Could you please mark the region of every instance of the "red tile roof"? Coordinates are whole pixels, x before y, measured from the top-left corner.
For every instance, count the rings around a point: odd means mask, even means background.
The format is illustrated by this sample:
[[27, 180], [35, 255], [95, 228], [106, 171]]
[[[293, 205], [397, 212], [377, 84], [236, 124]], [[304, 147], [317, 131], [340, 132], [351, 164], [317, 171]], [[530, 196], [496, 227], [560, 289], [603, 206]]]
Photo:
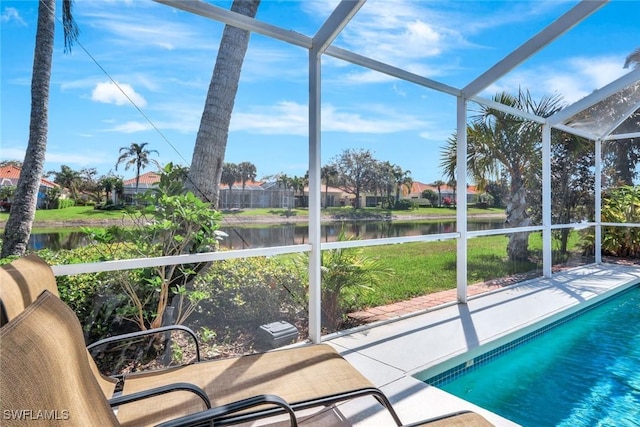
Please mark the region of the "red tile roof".
[[[0, 185], [7, 185], [16, 186], [21, 173], [21, 169], [13, 165], [7, 165], [0, 167]], [[53, 182], [43, 178], [41, 178], [41, 186], [52, 188], [59, 186]]]
[[[160, 181], [160, 174], [153, 172], [147, 172], [139, 176], [139, 184], [145, 185], [149, 185], [157, 183]], [[133, 178], [123, 181], [123, 185], [127, 186], [130, 185], [135, 186], [136, 180], [135, 176]]]
[[[438, 192], [438, 188], [432, 184], [425, 184], [417, 181], [413, 181], [410, 193], [413, 194], [420, 194], [427, 189], [432, 191], [436, 193]], [[440, 191], [447, 193], [454, 193], [454, 187], [445, 184], [440, 186]], [[467, 193], [472, 194], [477, 193], [477, 186], [468, 185], [467, 188]]]

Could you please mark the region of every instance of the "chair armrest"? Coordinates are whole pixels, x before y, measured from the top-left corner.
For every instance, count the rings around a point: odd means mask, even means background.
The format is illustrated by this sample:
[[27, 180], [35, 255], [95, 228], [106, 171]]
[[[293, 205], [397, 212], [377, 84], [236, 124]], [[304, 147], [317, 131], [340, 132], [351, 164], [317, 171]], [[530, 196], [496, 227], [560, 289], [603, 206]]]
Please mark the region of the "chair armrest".
[[196, 355], [197, 361], [201, 361], [200, 352], [200, 347], [199, 342], [195, 333], [193, 330], [183, 325], [169, 325], [162, 327], [129, 333], [110, 337], [97, 341], [87, 346], [87, 350], [91, 351], [93, 349], [100, 346], [117, 342], [124, 341], [143, 336], [151, 335], [159, 333], [177, 330], [185, 332], [190, 335], [191, 335], [195, 343], [196, 349]]
[[191, 427], [200, 426], [204, 423], [211, 422], [220, 417], [225, 416], [254, 407], [264, 405], [274, 405], [279, 407], [288, 413], [292, 427], [297, 427], [297, 421], [294, 411], [285, 400], [275, 395], [265, 394], [238, 401], [182, 417], [159, 424], [155, 427]]
[[115, 407], [121, 405], [134, 402], [148, 398], [173, 392], [180, 391], [186, 391], [194, 393], [202, 399], [208, 409], [211, 409], [211, 402], [205, 391], [201, 388], [193, 384], [181, 382], [182, 383], [175, 383], [134, 393], [114, 397], [108, 400], [111, 407]]

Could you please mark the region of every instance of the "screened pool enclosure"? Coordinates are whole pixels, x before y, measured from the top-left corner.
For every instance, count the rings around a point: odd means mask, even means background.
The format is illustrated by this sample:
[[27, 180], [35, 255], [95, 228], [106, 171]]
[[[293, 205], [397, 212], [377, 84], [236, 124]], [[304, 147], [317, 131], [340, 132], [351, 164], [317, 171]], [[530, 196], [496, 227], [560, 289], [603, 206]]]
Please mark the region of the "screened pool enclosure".
[[[457, 303], [467, 303], [471, 268], [470, 263], [469, 245], [486, 237], [538, 233], [541, 237], [540, 258], [536, 273], [538, 277], [551, 277], [553, 273], [553, 232], [560, 230], [591, 230], [594, 236], [590, 262], [603, 263], [601, 247], [604, 227], [636, 227], [640, 224], [602, 222], [602, 191], [611, 184], [603, 181], [603, 151], [612, 144], [620, 144], [640, 139], [640, 66], [632, 67], [621, 77], [604, 85], [578, 101], [546, 117], [542, 117], [500, 103], [481, 95], [513, 70], [555, 42], [592, 15], [600, 13], [611, 5], [604, 1], [568, 2], [566, 11], [473, 80], [458, 86], [425, 77], [419, 73], [377, 60], [375, 55], [366, 55], [341, 47], [340, 35], [367, 7], [388, 7], [388, 2], [340, 1], [314, 34], [305, 35], [288, 28], [281, 28], [258, 19], [251, 19], [205, 1], [191, 0], [155, 0], [182, 13], [193, 14], [195, 19], [208, 19], [247, 30], [256, 35], [295, 47], [307, 57], [308, 79], [308, 160], [309, 182], [309, 202], [308, 237], [303, 244], [268, 248], [222, 251], [170, 257], [132, 259], [97, 263], [58, 265], [53, 268], [57, 276], [158, 266], [258, 257], [276, 257], [281, 255], [306, 253], [308, 257], [308, 315], [308, 340], [317, 343], [323, 340], [321, 263], [323, 251], [344, 248], [388, 245], [391, 251], [398, 244], [446, 242], [451, 243], [456, 267]], [[323, 86], [322, 66], [324, 61], [337, 61], [408, 84], [416, 90], [455, 100], [456, 129], [455, 174], [457, 192], [456, 229], [435, 234], [342, 241], [326, 241], [321, 234], [321, 212], [323, 192], [321, 169], [323, 130], [323, 113], [321, 97]], [[485, 108], [523, 119], [538, 134], [541, 150], [538, 174], [542, 183], [538, 209], [540, 219], [523, 226], [469, 232], [468, 224], [466, 188], [471, 184], [467, 132], [470, 117], [477, 108]], [[587, 166], [594, 181], [591, 185], [593, 206], [580, 222], [565, 223], [553, 214], [552, 163], [555, 137], [560, 131], [592, 142], [593, 161]], [[629, 13], [638, 12], [637, 2], [625, 2]], [[362, 40], [365, 52], [375, 51], [377, 47]], [[272, 3], [270, 7], [283, 7], [286, 14], [286, 2]], [[535, 81], [523, 82], [521, 86], [536, 85]], [[490, 264], [484, 264], [479, 268], [490, 269]], [[403, 280], [400, 275], [390, 280]], [[438, 148], [425, 146], [425, 150]]]

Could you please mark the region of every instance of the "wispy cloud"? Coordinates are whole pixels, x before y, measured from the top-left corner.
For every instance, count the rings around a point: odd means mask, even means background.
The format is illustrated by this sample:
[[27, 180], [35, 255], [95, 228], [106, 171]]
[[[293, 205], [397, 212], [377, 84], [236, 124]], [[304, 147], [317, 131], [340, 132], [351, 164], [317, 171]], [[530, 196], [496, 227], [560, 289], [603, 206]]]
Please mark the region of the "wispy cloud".
[[[85, 154], [74, 151], [61, 151], [57, 148], [55, 143], [50, 143], [46, 153], [46, 163], [56, 163], [69, 165], [73, 167], [83, 167], [96, 164], [101, 163], [101, 159], [109, 158], [106, 153], [95, 151]], [[2, 159], [16, 159], [22, 161], [25, 155], [25, 148], [3, 147], [2, 154]]]
[[516, 93], [520, 87], [529, 88], [533, 95], [537, 97], [554, 94], [560, 94], [567, 103], [572, 103], [581, 99], [600, 88], [625, 74], [628, 70], [622, 68], [624, 57], [602, 56], [600, 57], [577, 57], [569, 58], [539, 66], [520, 69], [507, 75], [484, 91], [482, 96], [491, 96], [498, 92], [504, 91], [512, 93]]
[[18, 11], [18, 10], [12, 7], [5, 7], [2, 12], [0, 16], [0, 22], [4, 24], [10, 23], [10, 22], [18, 24], [18, 25], [26, 27], [27, 23], [23, 20]]
[[459, 34], [430, 20], [435, 16], [427, 7], [423, 7], [420, 3], [412, 3], [404, 1], [373, 1], [364, 5], [360, 11], [339, 37], [337, 44], [341, 44], [359, 53], [391, 64], [405, 66], [422, 59], [440, 54], [451, 38], [460, 38]]
[[96, 85], [91, 94], [91, 100], [98, 102], [119, 105], [128, 105], [132, 102], [139, 107], [145, 107], [147, 103], [143, 96], [137, 93], [132, 86], [126, 83], [101, 82]]
[[[110, 43], [122, 46], [127, 49], [136, 50], [152, 48], [170, 51], [177, 49], [188, 50], [212, 50], [217, 49], [217, 45], [210, 42], [211, 38], [202, 36], [201, 30], [208, 27], [204, 25], [189, 24], [175, 19], [175, 14], [157, 13], [161, 9], [171, 11], [165, 6], [150, 2], [133, 2], [123, 3], [118, 1], [116, 6], [106, 9], [102, 1], [97, 1], [75, 8], [80, 16], [77, 19], [79, 24], [99, 30]], [[134, 6], [137, 9], [148, 9], [141, 15], [139, 10], [134, 14], [129, 15], [120, 9]], [[140, 20], [140, 16], [144, 16], [144, 20]], [[205, 21], [201, 21], [206, 24], [212, 25]]]
[[127, 122], [116, 125], [108, 129], [102, 130], [105, 132], [117, 132], [127, 134], [135, 133], [144, 131], [148, 131], [152, 129], [152, 125], [147, 122], [137, 121], [127, 121]]
[[66, 165], [83, 167], [88, 166], [92, 166], [96, 164], [107, 163], [107, 162], [99, 160], [114, 157], [104, 152], [93, 152], [85, 154], [74, 152], [62, 152], [54, 150], [48, 150], [46, 154], [46, 161], [56, 163], [66, 164]]
[[[402, 115], [389, 111], [385, 111], [380, 107], [369, 105], [364, 113], [356, 113], [337, 108], [331, 105], [324, 105], [322, 109], [322, 130], [328, 132], [339, 132], [369, 134], [386, 134], [424, 128], [428, 124], [420, 118], [409, 115]], [[257, 134], [268, 134], [296, 135], [303, 136], [308, 134], [308, 110], [306, 105], [287, 101], [283, 101], [271, 107], [254, 107], [248, 112], [239, 111], [233, 114], [230, 131], [244, 131]]]

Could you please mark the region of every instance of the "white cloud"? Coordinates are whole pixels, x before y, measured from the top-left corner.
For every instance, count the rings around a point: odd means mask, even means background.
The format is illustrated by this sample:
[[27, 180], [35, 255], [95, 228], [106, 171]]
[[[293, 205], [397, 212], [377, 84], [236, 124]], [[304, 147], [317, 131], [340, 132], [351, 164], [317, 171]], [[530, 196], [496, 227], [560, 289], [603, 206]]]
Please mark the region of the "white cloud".
[[100, 163], [99, 159], [106, 159], [111, 157], [107, 153], [101, 152], [94, 152], [87, 154], [80, 154], [76, 152], [55, 152], [47, 151], [45, 162], [59, 163], [66, 164], [71, 166], [75, 165], [84, 166], [95, 165], [96, 163]]
[[[91, 153], [85, 154], [80, 153], [76, 150], [67, 152], [59, 151], [50, 146], [45, 155], [45, 161], [48, 163], [57, 163], [71, 165], [69, 166], [77, 165], [81, 167], [93, 165], [100, 163], [100, 159], [105, 159], [109, 158], [108, 153], [93, 151]], [[0, 158], [8, 160], [23, 160], [25, 155], [25, 148], [3, 147]], [[44, 170], [49, 170], [47, 165]]]
[[128, 4], [149, 9], [143, 21], [139, 20], [135, 14], [117, 13], [112, 10], [120, 10], [121, 7], [106, 8], [99, 2], [95, 2], [95, 7], [84, 13], [85, 25], [89, 25], [100, 30], [112, 44], [117, 44], [126, 49], [144, 49], [152, 47], [167, 51], [172, 51], [176, 49], [202, 49], [208, 51], [216, 49], [217, 43], [211, 43], [210, 33], [205, 39], [196, 25], [178, 22], [173, 15], [163, 18], [161, 13], [154, 13], [153, 7], [167, 8], [162, 5], [137, 1]]
[[510, 73], [485, 90], [481, 96], [490, 97], [498, 92], [505, 91], [511, 93], [517, 93], [519, 87], [530, 90], [533, 96], [537, 98], [544, 95], [560, 94], [565, 102], [572, 103], [579, 100], [623, 75], [629, 71], [622, 68], [625, 58], [607, 57], [579, 57], [569, 58], [540, 66], [528, 67], [524, 66]]
[[25, 154], [25, 148], [17, 148], [7, 147], [5, 143], [3, 143], [2, 151], [1, 149], [0, 154], [0, 159], [7, 160], [18, 160], [23, 161]]
[[0, 21], [4, 24], [11, 22], [14, 22], [22, 26], [27, 26], [27, 23], [23, 20], [18, 11], [18, 10], [12, 7], [5, 7], [0, 17]]
[[125, 83], [101, 82], [96, 85], [91, 94], [91, 99], [97, 102], [120, 105], [125, 105], [132, 102], [139, 107], [145, 107], [147, 103], [143, 96], [136, 92], [131, 85]]
[[152, 126], [148, 123], [144, 122], [129, 121], [122, 124], [117, 125], [105, 131], [112, 132], [119, 132], [128, 134], [133, 133], [151, 130]]
[[[384, 134], [421, 129], [428, 125], [421, 119], [408, 115], [399, 115], [375, 105], [371, 106], [363, 113], [354, 113], [341, 110], [329, 104], [322, 107], [322, 131], [334, 132]], [[236, 112], [232, 117], [230, 131], [244, 131], [257, 134], [274, 134], [308, 136], [308, 113], [307, 106], [293, 102], [283, 101], [271, 107], [256, 107], [250, 112]]]
[[570, 59], [570, 65], [576, 70], [586, 77], [587, 83], [593, 85], [589, 92], [602, 87], [615, 80], [630, 71], [623, 69], [624, 61], [624, 57], [596, 57], [592, 58], [584, 57]]
[[339, 39], [339, 44], [345, 44], [349, 48], [359, 53], [387, 63], [403, 67], [417, 60], [435, 56], [441, 53], [450, 37], [454, 36], [454, 32], [430, 21], [435, 16], [429, 9], [403, 1], [373, 1], [364, 5], [360, 11], [344, 30]]

